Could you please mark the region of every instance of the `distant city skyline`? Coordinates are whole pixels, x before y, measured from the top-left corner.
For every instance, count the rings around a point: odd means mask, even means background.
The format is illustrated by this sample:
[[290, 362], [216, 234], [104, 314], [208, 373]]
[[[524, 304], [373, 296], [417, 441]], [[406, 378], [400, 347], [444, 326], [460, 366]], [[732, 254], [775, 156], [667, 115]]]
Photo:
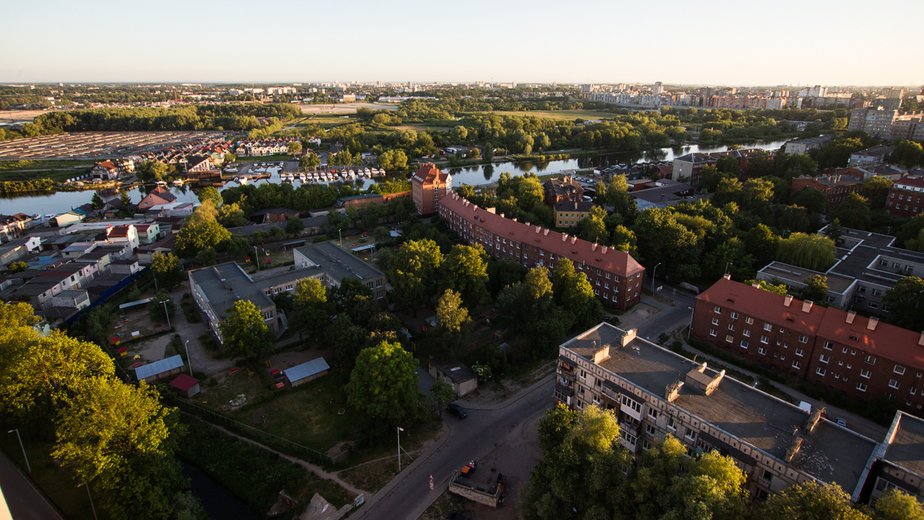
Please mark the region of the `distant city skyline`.
[[135, 4], [103, 0], [75, 3], [52, 0], [38, 11], [24, 3], [4, 8], [6, 52], [0, 55], [0, 83], [110, 82], [129, 83], [195, 83], [390, 82], [649, 83], [745, 86], [809, 85], [848, 86], [924, 85], [924, 70], [918, 65], [916, 33], [900, 22], [924, 18], [924, 1], [884, 0], [871, 9], [857, 1], [839, 2], [835, 9], [828, 3], [787, 0], [771, 4], [709, 0], [694, 3], [669, 0], [656, 4], [624, 4], [595, 0], [565, 4], [545, 0], [498, 2], [475, 0], [462, 5], [414, 0], [395, 6], [362, 0], [347, 4], [282, 1], [263, 5], [236, 0], [220, 3], [168, 0], [155, 4]]

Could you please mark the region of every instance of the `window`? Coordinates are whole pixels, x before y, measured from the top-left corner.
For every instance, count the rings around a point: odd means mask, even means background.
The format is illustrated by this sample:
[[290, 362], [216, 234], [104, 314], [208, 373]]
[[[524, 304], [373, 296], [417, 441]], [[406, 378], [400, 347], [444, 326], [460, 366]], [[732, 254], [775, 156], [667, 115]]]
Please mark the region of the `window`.
[[717, 335], [717, 331], [715, 329], [711, 329], [710, 332], [710, 336], [715, 337]]
[[760, 339], [760, 342], [764, 344], [768, 344], [769, 340], [768, 336], [764, 335], [762, 335]]
[[832, 350], [833, 346], [833, 345], [830, 341], [826, 341], [824, 347], [825, 350]]
[[858, 383], [855, 389], [861, 392], [866, 392], [867, 388], [867, 385], [863, 383]]
[[871, 373], [869, 370], [863, 369], [862, 369], [860, 373], [860, 375], [862, 378], [869, 379], [871, 375]]
[[714, 307], [714, 312], [717, 314], [721, 314], [721, 307], [717, 306]]
[[749, 325], [754, 323], [754, 319], [751, 317], [746, 317], [745, 320], [746, 323], [749, 324]]
[[797, 348], [795, 351], [795, 355], [799, 357], [803, 357], [804, 351], [802, 348]]
[[627, 396], [623, 395], [621, 401], [623, 405], [628, 407], [637, 413], [640, 413], [641, 409], [641, 403], [637, 402], [632, 399], [628, 398]]
[[889, 388], [896, 389], [900, 388], [900, 384], [897, 380], [893, 379], [890, 379], [888, 384]]
[[770, 331], [772, 330], [772, 325], [768, 323], [765, 323], [763, 329], [764, 327], [764, 330], [769, 332]]
[[871, 355], [867, 355], [865, 359], [865, 361], [869, 364], [874, 365], [876, 361], [876, 359], [875, 357]]
[[658, 410], [653, 408], [648, 408], [647, 413], [647, 415], [653, 419], [657, 419], [658, 415]]
[[732, 335], [726, 335], [725, 340], [728, 343], [733, 343], [734, 339]]
[[669, 417], [667, 424], [667, 428], [672, 431], [676, 431], [676, 426], [675, 421], [673, 417]]
[[621, 433], [622, 438], [627, 441], [628, 444], [633, 446], [636, 444], [637, 438], [634, 434], [629, 433], [628, 430], [622, 430]]
[[821, 354], [819, 358], [819, 362], [827, 364], [829, 362], [829, 358], [827, 355]]
[[719, 319], [717, 318], [713, 318], [712, 321], [712, 325], [718, 326], [719, 324]]
[[695, 441], [696, 437], [696, 432], [693, 430], [688, 428], [685, 434], [685, 438], [691, 441]]
[[657, 431], [657, 430], [654, 425], [646, 424], [645, 427], [646, 434], [647, 434], [652, 437], [656, 435]]
[[842, 350], [842, 354], [847, 354], [848, 350], [848, 348], [847, 347], [843, 347]]
[[758, 352], [761, 355], [766, 355], [766, 351], [763, 347], [759, 347]]
[[896, 366], [892, 369], [895, 374], [902, 375], [905, 373], [905, 369], [903, 366], [899, 365], [894, 365]]
[[749, 344], [749, 342], [745, 340], [742, 340], [740, 344], [741, 348], [746, 349], [748, 348]]
[[808, 337], [804, 335], [802, 335], [799, 337], [799, 341], [804, 344], [808, 343]]
[[797, 360], [794, 360], [792, 364], [792, 368], [796, 369], [800, 369], [801, 367], [801, 362]]
[[734, 324], [729, 324], [728, 326], [728, 330], [733, 331], [735, 330], [735, 328]]
[[825, 376], [826, 374], [826, 369], [821, 367], [817, 367], [819, 368], [816, 368], [816, 374], [820, 376]]
[[739, 315], [738, 313], [733, 311], [731, 314], [731, 318], [734, 320], [738, 319]]

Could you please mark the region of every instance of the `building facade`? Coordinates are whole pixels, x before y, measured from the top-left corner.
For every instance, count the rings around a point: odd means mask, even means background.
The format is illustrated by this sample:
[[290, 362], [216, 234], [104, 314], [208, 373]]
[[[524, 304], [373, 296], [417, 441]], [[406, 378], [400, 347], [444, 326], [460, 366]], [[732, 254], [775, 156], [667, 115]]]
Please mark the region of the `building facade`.
[[725, 277], [698, 296], [691, 323], [691, 336], [733, 353], [809, 381], [831, 388], [849, 396], [865, 400], [886, 396], [902, 409], [918, 414], [924, 408], [924, 333], [912, 331], [881, 322], [877, 318], [861, 316], [854, 312], [814, 305], [812, 301], [800, 301], [789, 295], [780, 295], [733, 281]]
[[920, 176], [904, 176], [894, 183], [890, 189], [886, 202], [885, 207], [890, 214], [903, 217], [912, 218], [921, 213], [924, 213], [924, 177]]
[[863, 173], [858, 170], [848, 168], [825, 171], [826, 175], [812, 177], [808, 176], [797, 177], [792, 179], [791, 188], [791, 196], [804, 188], [814, 188], [823, 194], [828, 205], [836, 205], [843, 201], [852, 193], [859, 193], [863, 185]]
[[544, 194], [546, 204], [554, 207], [556, 204], [567, 201], [574, 202], [579, 202], [583, 201], [584, 190], [580, 183], [570, 176], [565, 176], [560, 178], [553, 178], [548, 180], [543, 184]]
[[441, 199], [439, 206], [440, 218], [466, 242], [481, 244], [489, 255], [497, 259], [510, 258], [527, 267], [542, 266], [553, 269], [558, 258], [568, 258], [574, 263], [576, 272], [583, 272], [593, 287], [595, 295], [609, 304], [621, 308], [626, 308], [640, 301], [642, 279], [645, 268], [626, 252], [582, 240], [575, 237], [498, 215], [492, 210], [483, 209], [453, 193]]
[[422, 164], [412, 178], [412, 197], [419, 215], [430, 215], [437, 212], [439, 201], [451, 192], [452, 184], [451, 175], [443, 172], [430, 163]]
[[582, 219], [590, 214], [593, 207], [593, 203], [589, 201], [571, 202], [573, 201], [565, 201], [554, 204], [553, 208], [554, 214], [554, 219], [558, 228], [566, 228], [576, 226]]

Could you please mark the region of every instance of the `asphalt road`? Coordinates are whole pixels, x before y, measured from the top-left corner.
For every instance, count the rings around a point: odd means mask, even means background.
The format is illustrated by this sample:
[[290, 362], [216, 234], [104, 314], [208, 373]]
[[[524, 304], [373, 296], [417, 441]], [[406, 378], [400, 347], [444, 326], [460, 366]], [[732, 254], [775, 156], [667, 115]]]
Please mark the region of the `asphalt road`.
[[[415, 461], [397, 477], [362, 506], [351, 518], [370, 520], [384, 519], [395, 520], [406, 519], [415, 520], [446, 490], [453, 471], [473, 459], [482, 459], [507, 440], [522, 436], [521, 425], [533, 423], [553, 405], [554, 377], [550, 374], [528, 388], [520, 392], [501, 404], [482, 408], [468, 407], [468, 418], [461, 420], [446, 416], [450, 431], [428, 452]], [[429, 489], [430, 474], [434, 479], [434, 491]]]
[[[4, 454], [0, 452], [0, 488], [2, 488], [2, 496], [5, 500], [13, 519], [18, 520], [61, 520], [62, 518], [54, 507], [48, 502], [44, 496], [31, 482]], [[6, 512], [0, 503], [0, 519], [5, 518]]]

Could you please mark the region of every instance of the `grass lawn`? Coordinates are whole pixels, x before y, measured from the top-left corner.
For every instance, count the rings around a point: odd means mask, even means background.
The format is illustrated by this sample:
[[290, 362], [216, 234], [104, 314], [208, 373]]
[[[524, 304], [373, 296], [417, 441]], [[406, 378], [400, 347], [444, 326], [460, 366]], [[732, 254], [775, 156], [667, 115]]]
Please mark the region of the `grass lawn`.
[[490, 113], [499, 115], [524, 117], [525, 116], [535, 117], [556, 120], [571, 120], [580, 118], [586, 120], [611, 118], [615, 115], [607, 111], [585, 110], [533, 110], [531, 111], [491, 111]]
[[395, 130], [408, 130], [434, 132], [447, 132], [453, 127], [458, 125], [457, 121], [446, 120], [444, 121], [435, 121], [428, 123], [412, 123], [391, 127]]
[[[37, 485], [67, 518], [80, 520], [93, 518], [86, 489], [77, 486], [71, 477], [70, 473], [57, 465], [52, 459], [49, 454], [52, 449], [52, 443], [29, 439], [25, 434], [24, 441], [32, 471], [30, 476]], [[9, 459], [26, 473], [22, 453], [15, 434], [3, 435], [0, 445]]]
[[315, 492], [319, 493], [329, 502], [339, 508], [352, 500], [351, 494], [332, 481], [321, 478], [301, 466], [252, 444], [228, 435], [197, 419], [183, 416], [188, 433], [180, 444], [180, 455], [199, 467], [228, 488], [258, 513], [265, 514], [276, 500], [278, 492], [282, 490], [299, 502], [299, 506], [295, 508], [296, 514], [304, 509]]

